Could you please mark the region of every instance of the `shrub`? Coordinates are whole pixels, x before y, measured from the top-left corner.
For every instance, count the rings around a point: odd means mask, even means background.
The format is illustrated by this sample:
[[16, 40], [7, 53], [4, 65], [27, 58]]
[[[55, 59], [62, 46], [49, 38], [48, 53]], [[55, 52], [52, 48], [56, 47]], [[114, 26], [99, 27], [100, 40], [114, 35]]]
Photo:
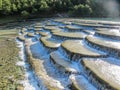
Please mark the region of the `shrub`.
[[28, 13], [30, 12], [28, 12], [24, 10], [24, 11], [21, 12], [22, 17], [27, 18], [28, 18], [30, 14]]
[[90, 15], [92, 12], [92, 10], [89, 5], [85, 4], [87, 5], [80, 4], [79, 5], [75, 5], [72, 11], [71, 10], [71, 15], [74, 16], [78, 16], [85, 17], [90, 16]]
[[33, 8], [32, 11], [32, 13], [36, 13], [38, 10], [35, 8]]
[[49, 7], [45, 1], [43, 0], [41, 0], [40, 4], [40, 8], [38, 9], [45, 11], [43, 10], [47, 10]]

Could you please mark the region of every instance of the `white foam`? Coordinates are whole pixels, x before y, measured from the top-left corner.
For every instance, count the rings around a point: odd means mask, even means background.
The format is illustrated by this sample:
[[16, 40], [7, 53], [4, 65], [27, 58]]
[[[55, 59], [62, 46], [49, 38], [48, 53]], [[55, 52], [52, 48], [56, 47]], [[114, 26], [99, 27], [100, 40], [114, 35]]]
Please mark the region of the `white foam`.
[[23, 66], [25, 70], [25, 79], [20, 82], [24, 87], [24, 90], [47, 90], [45, 89], [40, 89], [40, 88], [36, 79], [33, 71], [28, 68], [30, 68], [28, 63], [26, 61], [26, 57], [24, 51], [24, 46], [23, 42], [21, 42], [17, 40], [16, 41], [17, 43], [19, 48], [20, 48], [19, 56], [22, 61], [18, 61], [16, 64], [16, 65]]
[[89, 83], [89, 82], [84, 76], [80, 75], [76, 75], [72, 74], [74, 75], [70, 75], [70, 78], [71, 80], [78, 90], [97, 90], [93, 85]]
[[[39, 59], [39, 60], [44, 62], [44, 66], [42, 63], [41, 66], [42, 67], [44, 68], [41, 68], [42, 71], [45, 76], [46, 78], [47, 76], [47, 81], [50, 81], [51, 82], [53, 86], [57, 87], [63, 90], [69, 90], [67, 87], [70, 83], [68, 79], [68, 77], [65, 77], [67, 76], [61, 74], [60, 72], [59, 74], [59, 71], [53, 67], [49, 60], [49, 53], [47, 53], [47, 52], [43, 45], [38, 41], [37, 41], [33, 43], [32, 41], [31, 49], [32, 54], [33, 52], [33, 57], [35, 54], [35, 57]], [[42, 57], [42, 61], [41, 59]]]

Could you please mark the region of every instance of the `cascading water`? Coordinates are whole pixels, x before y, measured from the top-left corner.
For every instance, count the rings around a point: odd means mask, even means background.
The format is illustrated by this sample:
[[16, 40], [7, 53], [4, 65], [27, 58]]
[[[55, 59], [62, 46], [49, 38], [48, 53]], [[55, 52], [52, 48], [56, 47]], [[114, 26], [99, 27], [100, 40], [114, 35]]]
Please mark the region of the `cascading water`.
[[20, 82], [24, 87], [24, 90], [46, 90], [46, 89], [40, 80], [38, 82], [36, 75], [35, 75], [33, 70], [31, 69], [30, 65], [27, 61], [27, 60], [24, 47], [24, 43], [16, 39], [17, 44], [20, 49], [19, 56], [21, 60], [22, 61], [17, 62], [17, 65], [22, 66], [24, 68], [25, 74], [25, 79]]
[[[55, 25], [60, 28], [61, 26], [63, 30], [55, 32], [49, 31], [51, 35], [51, 38], [47, 40], [50, 42], [59, 41], [57, 42], [63, 43], [67, 40], [71, 40], [75, 41], [76, 40], [80, 40], [80, 43], [76, 42], [73, 43], [67, 46], [66, 48], [61, 45], [59, 48], [53, 50], [52, 48], [48, 46], [47, 48], [45, 45], [46, 43], [40, 41], [40, 37], [43, 35], [36, 34], [33, 36], [37, 39], [31, 38], [29, 37], [25, 39], [29, 39], [30, 38], [32, 41], [32, 43], [29, 47], [34, 58], [38, 58], [36, 59], [41, 61], [45, 62], [41, 64], [43, 67], [43, 69], [41, 69], [46, 71], [44, 73], [53, 84], [61, 88], [60, 90], [73, 90], [73, 89], [68, 87], [73, 85], [74, 84], [79, 83], [80, 85], [75, 87], [82, 88], [84, 88], [83, 90], [87, 90], [86, 88], [90, 86], [89, 90], [96, 90], [97, 87], [97, 90], [107, 90], [110, 88], [106, 86], [105, 87], [103, 80], [99, 78], [95, 78], [97, 77], [90, 71], [92, 70], [88, 70], [82, 62], [82, 59], [85, 58], [93, 59], [97, 60], [98, 58], [102, 59], [104, 58], [108, 58], [109, 56], [113, 57], [111, 56], [113, 55], [108, 55], [107, 50], [101, 50], [105, 48], [101, 47], [98, 47], [98, 45], [94, 45], [89, 43], [86, 39], [84, 39], [86, 36], [90, 34], [95, 38], [96, 35], [94, 33], [97, 31], [93, 28], [95, 27], [89, 27], [79, 25], [75, 25], [73, 21], [72, 24], [68, 23], [70, 24], [66, 23], [63, 19], [63, 24], [62, 21], [58, 22], [53, 20], [49, 20], [43, 24], [45, 25], [43, 26], [55, 26]], [[28, 83], [24, 85], [27, 89], [27, 86], [32, 88], [32, 90], [45, 90], [45, 86], [40, 82], [38, 80], [33, 71], [30, 71], [26, 68], [29, 68], [29, 64], [26, 63], [26, 57], [21, 55], [21, 60], [22, 58], [24, 62], [20, 62], [16, 63], [19, 65], [23, 65], [26, 69], [25, 70], [27, 74], [26, 75], [27, 81], [22, 83]], [[81, 38], [74, 37], [70, 37], [73, 35], [69, 35], [65, 34], [65, 36], [61, 35], [59, 35], [60, 33], [61, 32], [65, 31], [66, 33], [72, 31], [66, 29], [67, 25], [70, 25], [72, 26], [77, 28], [78, 27], [82, 28], [82, 31], [77, 31], [86, 33], [85, 32], [87, 33], [85, 37]], [[71, 65], [71, 63], [68, 63], [67, 60], [71, 62], [73, 62], [77, 64], [73, 64], [73, 67], [81, 66], [79, 68], [80, 73], [74, 74], [73, 76], [73, 73], [66, 73], [66, 71], [62, 72], [60, 72], [60, 68], [59, 66], [60, 64], [63, 68], [64, 69], [65, 69], [67, 65], [66, 66], [61, 64], [61, 62], [57, 61], [58, 59], [66, 63]], [[59, 53], [58, 56], [58, 57], [55, 57], [53, 54], [54, 58], [50, 57], [51, 53], [55, 54], [54, 51]], [[25, 45], [21, 42], [16, 41], [19, 43], [22, 43], [23, 47], [22, 45], [23, 51], [23, 55], [25, 55], [24, 50], [24, 46]], [[72, 45], [72, 44], [76, 44], [78, 43], [78, 46]], [[58, 68], [55, 67], [56, 62], [58, 64], [57, 66]], [[67, 50], [68, 47], [73, 47], [72, 48], [68, 48], [71, 50]], [[81, 50], [76, 50], [79, 49], [79, 45]], [[115, 52], [114, 52], [111, 50], [112, 53], [117, 53]], [[43, 29], [42, 29], [42, 31], [47, 31]], [[99, 38], [103, 36], [97, 36]], [[33, 82], [31, 81], [35, 81], [35, 85]], [[54, 34], [58, 32], [59, 34], [57, 35], [58, 34]], [[57, 60], [53, 60], [51, 59], [56, 59], [57, 58]], [[78, 47], [77, 49], [73, 50], [77, 47]], [[80, 87], [78, 86], [83, 85]], [[87, 23], [90, 24], [90, 23], [91, 22]], [[94, 26], [93, 24], [95, 23], [92, 23], [92, 24]], [[55, 80], [56, 84], [54, 82]], [[30, 83], [27, 82], [29, 81]], [[107, 85], [106, 82], [105, 84]], [[73, 31], [72, 33], [74, 33]], [[108, 25], [107, 26], [108, 28]], [[33, 31], [34, 33], [34, 30]], [[85, 30], [87, 31], [84, 31]], [[85, 53], [82, 53], [83, 52]], [[64, 61], [65, 60], [67, 61]], [[34, 77], [36, 78], [33, 78]], [[33, 84], [30, 84], [31, 83]]]

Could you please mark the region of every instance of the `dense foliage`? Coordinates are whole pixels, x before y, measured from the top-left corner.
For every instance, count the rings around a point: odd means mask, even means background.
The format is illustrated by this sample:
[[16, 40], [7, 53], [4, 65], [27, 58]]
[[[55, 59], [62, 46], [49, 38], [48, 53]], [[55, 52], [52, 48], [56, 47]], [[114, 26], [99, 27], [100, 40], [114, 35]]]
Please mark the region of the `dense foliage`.
[[76, 16], [84, 17], [91, 16], [102, 17], [106, 17], [110, 16], [111, 17], [115, 17], [120, 15], [120, 8], [119, 10], [120, 6], [119, 7], [120, 3], [120, 0], [0, 0], [0, 15], [21, 15], [27, 17], [25, 16], [34, 15], [46, 13], [48, 14], [49, 13], [60, 13], [65, 12], [65, 13], [69, 12], [71, 14], [69, 15]]

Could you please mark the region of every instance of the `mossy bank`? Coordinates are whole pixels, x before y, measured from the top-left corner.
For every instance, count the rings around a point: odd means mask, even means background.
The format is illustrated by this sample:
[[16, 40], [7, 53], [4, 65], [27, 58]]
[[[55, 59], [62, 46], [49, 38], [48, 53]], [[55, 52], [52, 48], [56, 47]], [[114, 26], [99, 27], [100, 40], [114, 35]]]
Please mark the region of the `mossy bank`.
[[[23, 73], [22, 67], [16, 65], [16, 63], [20, 60], [18, 55], [19, 49], [17, 47], [15, 40], [15, 36], [17, 35], [17, 31], [15, 30], [0, 30], [0, 90], [22, 90], [22, 85], [19, 84], [19, 80], [22, 80], [24, 78]], [[12, 35], [11, 33], [12, 31]]]

